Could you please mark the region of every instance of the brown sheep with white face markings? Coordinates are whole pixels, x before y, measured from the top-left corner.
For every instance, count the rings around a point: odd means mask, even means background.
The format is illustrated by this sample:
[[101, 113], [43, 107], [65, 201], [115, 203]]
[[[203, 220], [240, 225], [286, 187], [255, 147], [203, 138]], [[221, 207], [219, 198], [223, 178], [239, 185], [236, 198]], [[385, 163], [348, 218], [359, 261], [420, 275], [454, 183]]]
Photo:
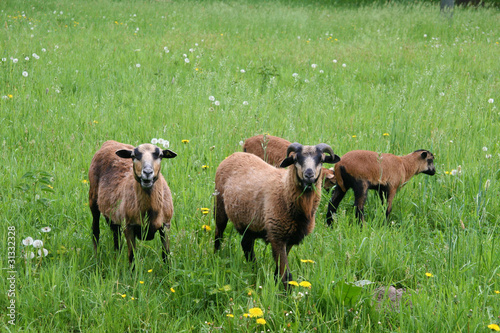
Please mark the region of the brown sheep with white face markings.
[[431, 175], [435, 175], [434, 156], [431, 152], [424, 150], [418, 150], [410, 154], [403, 156], [397, 156], [390, 154], [381, 154], [371, 151], [356, 150], [349, 152], [342, 156], [341, 161], [335, 165], [335, 175], [338, 186], [335, 188], [328, 206], [327, 219], [327, 224], [330, 226], [339, 204], [342, 200], [348, 189], [352, 188], [355, 196], [356, 215], [359, 220], [364, 221], [364, 206], [367, 196], [368, 189], [377, 190], [382, 201], [387, 200], [387, 207], [386, 216], [388, 217], [392, 209], [392, 202], [397, 191], [409, 181], [411, 177], [420, 173]]
[[286, 288], [292, 278], [288, 266], [288, 254], [293, 245], [299, 244], [305, 236], [313, 231], [315, 224], [315, 213], [319, 204], [322, 179], [322, 163], [336, 163], [339, 158], [328, 145], [304, 146], [298, 143], [293, 143], [288, 147], [285, 160], [280, 164], [282, 168], [289, 166], [286, 170], [273, 167], [254, 155], [242, 152], [234, 153], [222, 162], [217, 169], [215, 181], [216, 197], [214, 213], [216, 221], [215, 240], [215, 251], [219, 249], [223, 234], [229, 219], [234, 225], [236, 230], [243, 235], [241, 243], [246, 259], [250, 261], [255, 260], [254, 247], [255, 239], [260, 238], [271, 244], [273, 256], [276, 263], [275, 277], [280, 277]]
[[124, 233], [127, 241], [129, 263], [133, 262], [135, 246], [135, 238], [150, 240], [154, 238], [155, 232], [159, 231], [163, 246], [163, 259], [165, 260], [169, 250], [168, 231], [173, 213], [173, 204], [170, 190], [161, 172], [161, 158], [174, 158], [177, 154], [167, 149], [163, 150], [151, 144], [143, 144], [136, 147], [114, 141], [106, 141], [93, 157], [89, 171], [89, 205], [93, 218], [93, 244], [96, 252], [100, 234], [99, 221], [101, 212], [113, 231], [115, 249], [119, 249], [119, 234], [122, 224], [125, 228]]
[[[267, 135], [258, 135], [246, 139], [243, 145], [243, 151], [256, 155], [268, 163], [278, 168], [282, 162], [286, 157], [286, 152], [291, 142], [282, 138], [265, 134]], [[333, 170], [325, 168], [323, 168], [323, 180], [324, 178], [323, 188], [328, 191], [336, 184]]]

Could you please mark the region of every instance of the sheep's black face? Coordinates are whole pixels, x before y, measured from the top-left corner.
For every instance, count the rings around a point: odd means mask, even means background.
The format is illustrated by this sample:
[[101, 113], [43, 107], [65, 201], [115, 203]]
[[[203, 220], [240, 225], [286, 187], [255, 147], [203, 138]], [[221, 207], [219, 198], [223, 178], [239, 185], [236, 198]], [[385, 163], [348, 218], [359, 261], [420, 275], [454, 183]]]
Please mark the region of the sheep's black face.
[[434, 156], [431, 152], [424, 150], [420, 150], [422, 151], [416, 151], [421, 154], [420, 155], [422, 159], [422, 167], [421, 172], [425, 174], [432, 175], [436, 174], [436, 170], [434, 164]]
[[162, 150], [154, 145], [150, 144], [143, 144], [131, 150], [120, 150], [115, 153], [122, 158], [132, 158], [133, 162], [133, 170], [135, 178], [144, 190], [150, 190], [158, 178], [161, 170], [161, 158], [173, 158], [177, 154], [169, 150]]
[[[312, 189], [317, 182], [321, 175], [323, 163], [335, 163], [341, 159], [333, 153], [332, 149], [328, 145], [322, 144], [315, 146], [303, 146], [297, 143], [289, 145], [288, 153], [293, 152], [295, 153], [288, 157], [282, 162], [281, 167], [285, 167], [289, 165], [294, 164], [298, 181], [304, 189]], [[331, 155], [326, 155], [325, 152], [327, 152]]]

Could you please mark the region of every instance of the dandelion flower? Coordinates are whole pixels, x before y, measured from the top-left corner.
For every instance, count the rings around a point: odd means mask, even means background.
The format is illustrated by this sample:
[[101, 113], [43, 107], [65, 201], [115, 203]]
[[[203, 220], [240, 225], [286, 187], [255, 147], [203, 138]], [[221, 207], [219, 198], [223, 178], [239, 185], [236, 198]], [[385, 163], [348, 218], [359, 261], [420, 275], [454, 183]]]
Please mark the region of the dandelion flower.
[[39, 250], [38, 249], [38, 253], [37, 251], [39, 257], [44, 257], [48, 255], [48, 250], [44, 248]]
[[83, 184], [87, 184], [89, 182], [85, 179], [83, 180], [82, 181]]
[[153, 269], [150, 269], [146, 272], [151, 273], [152, 273]]
[[265, 325], [266, 324], [266, 320], [262, 318], [260, 318], [256, 320], [256, 323], [261, 325]]
[[25, 57], [25, 60], [28, 61], [29, 61], [29, 57]]
[[429, 277], [433, 277], [433, 274], [428, 272], [427, 273], [426, 271], [425, 276]]
[[51, 231], [51, 228], [48, 226], [46, 227], [41, 228], [41, 231], [45, 233], [47, 233]]
[[186, 62], [184, 63], [188, 63], [191, 61], [187, 58], [186, 57], [184, 61]]
[[243, 101], [243, 105], [248, 105], [249, 104], [248, 101]]
[[185, 144], [189, 143], [189, 140], [185, 139], [184, 138], [181, 142]]
[[41, 49], [42, 52], [46, 52], [46, 49], [44, 48]]
[[314, 70], [317, 66], [317, 64], [312, 64], [311, 66]]
[[151, 141], [151, 145], [152, 144], [156, 145], [158, 143], [158, 139], [157, 138], [153, 138]]
[[291, 285], [295, 286], [299, 286], [299, 284], [295, 281], [288, 281], [288, 284]]
[[122, 294], [121, 297], [124, 298], [128, 295], [125, 294]]
[[298, 73], [294, 73], [293, 72], [292, 77], [297, 78], [298, 78], [299, 74]]
[[22, 241], [22, 242], [24, 246], [28, 246], [33, 244], [33, 239], [32, 237], [28, 237], [23, 240]]
[[322, 74], [325, 72], [322, 70], [320, 70], [319, 73]]
[[211, 227], [208, 225], [204, 225], [203, 224], [202, 229], [207, 232], [211, 231]]
[[245, 73], [247, 72], [243, 69], [241, 69], [240, 71], [241, 73]]
[[264, 315], [262, 309], [258, 308], [259, 307], [255, 307], [250, 309], [249, 310], [250, 317], [262, 317]]
[[175, 293], [175, 289], [174, 288], [170, 288], [170, 291], [173, 293]]
[[39, 59], [40, 57], [35, 53], [32, 54], [32, 55], [35, 59]]
[[489, 324], [491, 325], [486, 326], [490, 329], [494, 331], [500, 331], [500, 326], [496, 324]]
[[308, 259], [301, 259], [301, 262], [304, 263], [315, 263], [315, 261]]
[[140, 62], [139, 64], [138, 62], [135, 66], [138, 68], [142, 67], [141, 66]]
[[500, 291], [496, 290], [493, 292], [496, 294], [500, 294]]
[[494, 104], [494, 99], [490, 98], [489, 100], [488, 98], [488, 103], [492, 104], [493, 102]]
[[303, 281], [298, 284], [301, 286], [307, 288], [311, 288], [311, 283], [307, 281]]
[[24, 77], [28, 77], [28, 75], [29, 75], [27, 71], [23, 71], [22, 74]]
[[19, 61], [17, 60], [19, 59], [15, 58], [11, 60], [14, 62], [12, 63], [16, 63]]
[[43, 246], [43, 242], [40, 240], [35, 240], [32, 245], [34, 246], [32, 247], [38, 248], [42, 248]]
[[337, 60], [335, 59], [334, 58], [333, 63], [337, 63]]
[[482, 149], [484, 152], [488, 151], [488, 148], [487, 147], [483, 147]]
[[383, 136], [389, 136], [389, 133], [383, 133]]
[[250, 315], [249, 313], [245, 313], [244, 312], [243, 317], [247, 318], [251, 316]]
[[352, 138], [356, 138], [357, 136], [356, 135], [352, 135]]
[[167, 140], [165, 140], [163, 144], [164, 149], [165, 148], [169, 148], [169, 141]]
[[345, 69], [346, 65], [345, 62], [344, 64], [343, 62], [342, 67], [344, 67]]
[[25, 254], [24, 257], [27, 259], [33, 259], [35, 256], [34, 252], [33, 252], [29, 251], [31, 252]]
[[215, 97], [213, 96], [209, 96], [209, 100], [213, 102], [214, 100], [215, 102]]
[[228, 314], [225, 316], [232, 318], [234, 318], [234, 315], [232, 314]]
[[220, 103], [219, 101], [215, 101], [214, 103], [217, 107], [218, 105], [219, 107]]
[[139, 281], [140, 284], [144, 284], [144, 281]]

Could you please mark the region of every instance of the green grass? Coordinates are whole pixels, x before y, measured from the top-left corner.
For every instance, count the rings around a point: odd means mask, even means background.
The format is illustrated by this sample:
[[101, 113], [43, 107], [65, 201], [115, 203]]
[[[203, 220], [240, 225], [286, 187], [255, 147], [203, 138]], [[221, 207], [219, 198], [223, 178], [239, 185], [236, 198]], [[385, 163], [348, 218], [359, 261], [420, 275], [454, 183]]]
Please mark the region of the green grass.
[[[500, 283], [499, 206], [500, 154], [499, 11], [493, 8], [456, 9], [451, 20], [440, 15], [437, 3], [390, 4], [354, 7], [301, 2], [139, 1], [7, 1], [0, 2], [0, 96], [1, 160], [0, 219], [3, 225], [0, 239], [2, 278], [15, 269], [15, 297], [8, 297], [10, 284], [0, 283], [1, 331], [115, 332], [252, 331], [300, 332], [317, 331], [486, 332], [489, 324], [500, 324]], [[220, 254], [213, 254], [213, 207], [214, 175], [219, 162], [242, 147], [238, 144], [247, 137], [266, 132], [305, 144], [329, 143], [338, 155], [359, 148], [402, 155], [424, 147], [436, 154], [436, 176], [417, 175], [397, 194], [388, 223], [376, 196], [369, 195], [365, 228], [355, 223], [352, 193], [346, 195], [332, 229], [325, 226], [326, 193], [317, 214], [315, 231], [290, 252], [290, 267], [296, 281], [310, 281], [312, 289], [297, 287], [288, 294], [273, 279], [274, 265], [269, 246], [257, 241], [257, 264], [245, 263], [238, 234], [229, 224]], [[168, 139], [178, 158], [163, 161], [162, 171], [172, 189], [175, 212], [170, 233], [172, 253], [168, 266], [162, 262], [160, 238], [138, 242], [135, 271], [130, 271], [125, 248], [118, 254], [113, 249], [112, 234], [102, 218], [100, 249], [96, 258], [91, 241], [91, 216], [88, 206], [88, 168], [94, 152], [108, 139], [138, 145], [154, 138]], [[391, 285], [408, 287], [411, 303], [394, 310], [386, 303], [381, 309], [371, 298], [376, 288]], [[23, 238], [42, 239], [50, 255], [25, 261]], [[352, 291], [358, 293], [351, 301], [342, 285], [366, 279], [374, 283]], [[9, 228], [15, 227], [15, 267], [8, 267]], [[264, 309], [265, 327], [244, 316], [253, 307]], [[15, 326], [9, 324], [8, 308], [15, 299]], [[210, 214], [202, 215], [201, 207], [210, 207]], [[40, 232], [44, 226], [52, 227], [49, 233]], [[202, 225], [211, 225], [212, 231], [203, 231]], [[449, 174], [460, 167], [461, 175]], [[208, 100], [213, 95], [220, 105]]]

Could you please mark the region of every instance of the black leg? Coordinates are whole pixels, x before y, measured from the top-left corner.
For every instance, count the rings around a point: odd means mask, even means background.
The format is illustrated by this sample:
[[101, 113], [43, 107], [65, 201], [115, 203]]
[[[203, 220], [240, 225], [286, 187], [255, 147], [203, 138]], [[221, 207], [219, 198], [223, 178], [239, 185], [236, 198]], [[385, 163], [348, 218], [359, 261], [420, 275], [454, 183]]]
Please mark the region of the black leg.
[[333, 215], [337, 213], [336, 212], [340, 203], [343, 199], [346, 193], [346, 192], [342, 191], [338, 185], [334, 190], [334, 191], [330, 200], [328, 204], [327, 217], [326, 222], [328, 226], [330, 226], [333, 220]]

